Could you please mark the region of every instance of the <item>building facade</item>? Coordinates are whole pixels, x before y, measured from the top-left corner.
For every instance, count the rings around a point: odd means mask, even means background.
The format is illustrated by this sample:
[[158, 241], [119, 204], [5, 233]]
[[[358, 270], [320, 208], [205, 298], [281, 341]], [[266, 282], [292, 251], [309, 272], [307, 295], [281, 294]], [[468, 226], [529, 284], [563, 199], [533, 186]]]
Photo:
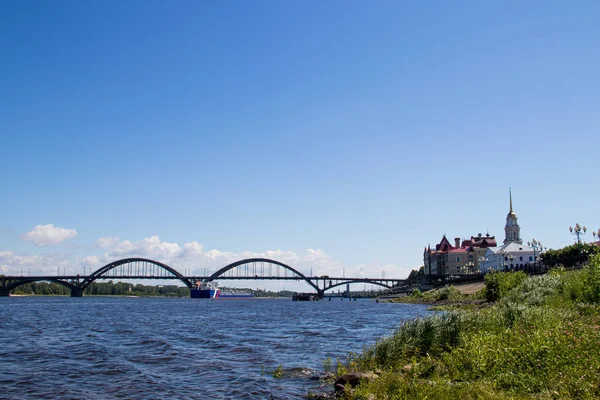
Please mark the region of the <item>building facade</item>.
[[539, 253], [532, 247], [514, 242], [512, 242], [501, 246], [488, 248], [481, 263], [481, 273], [487, 273], [495, 271], [508, 271], [521, 269], [531, 263], [537, 261]]
[[459, 275], [478, 272], [480, 263], [483, 259], [487, 248], [497, 246], [496, 240], [494, 236], [478, 234], [477, 236], [473, 236], [469, 239], [462, 240], [459, 238], [454, 238], [454, 246], [444, 235], [440, 243], [436, 245], [433, 250], [430, 245], [424, 249], [424, 273], [431, 276]]
[[425, 248], [423, 257], [425, 274], [432, 276], [442, 276], [477, 272], [485, 273], [495, 270], [499, 271], [517, 269], [537, 260], [537, 255], [533, 247], [523, 245], [517, 216], [513, 209], [512, 191], [509, 187], [509, 212], [506, 217], [505, 236], [502, 246], [498, 246], [495, 237], [488, 234], [484, 236], [480, 234], [461, 241], [460, 238], [455, 238], [452, 245], [445, 235], [433, 250], [430, 245]]

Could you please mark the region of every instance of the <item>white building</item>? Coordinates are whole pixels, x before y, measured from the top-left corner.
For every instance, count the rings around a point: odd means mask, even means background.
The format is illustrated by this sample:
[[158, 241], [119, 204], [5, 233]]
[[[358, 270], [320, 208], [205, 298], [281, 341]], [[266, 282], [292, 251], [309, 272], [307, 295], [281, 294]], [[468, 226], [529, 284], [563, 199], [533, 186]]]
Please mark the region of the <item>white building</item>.
[[502, 246], [488, 248], [480, 264], [480, 272], [485, 273], [492, 272], [492, 270], [499, 271], [505, 271], [523, 269], [528, 263], [532, 263], [537, 260], [539, 253], [532, 247], [514, 242], [511, 242]]

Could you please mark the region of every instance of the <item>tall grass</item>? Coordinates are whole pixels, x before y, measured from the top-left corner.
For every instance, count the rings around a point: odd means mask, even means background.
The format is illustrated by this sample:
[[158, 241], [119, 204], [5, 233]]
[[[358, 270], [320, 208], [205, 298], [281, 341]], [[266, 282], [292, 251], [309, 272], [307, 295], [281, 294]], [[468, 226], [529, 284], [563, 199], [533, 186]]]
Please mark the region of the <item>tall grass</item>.
[[348, 398], [398, 399], [595, 399], [600, 397], [600, 256], [593, 256], [585, 269], [570, 272], [558, 270], [546, 275], [522, 279], [516, 274], [495, 274], [493, 283], [498, 288], [496, 303], [491, 307], [477, 311], [453, 311], [403, 323], [392, 336], [381, 340], [350, 360], [349, 369], [382, 370], [381, 378], [361, 385]]
[[459, 344], [461, 328], [468, 316], [465, 314], [447, 313], [426, 318], [411, 320], [402, 324], [391, 337], [380, 340], [373, 346], [365, 350], [363, 355], [355, 360], [364, 368], [370, 368], [375, 369], [381, 367], [389, 368], [402, 367], [414, 356], [424, 356], [428, 354], [440, 354]]

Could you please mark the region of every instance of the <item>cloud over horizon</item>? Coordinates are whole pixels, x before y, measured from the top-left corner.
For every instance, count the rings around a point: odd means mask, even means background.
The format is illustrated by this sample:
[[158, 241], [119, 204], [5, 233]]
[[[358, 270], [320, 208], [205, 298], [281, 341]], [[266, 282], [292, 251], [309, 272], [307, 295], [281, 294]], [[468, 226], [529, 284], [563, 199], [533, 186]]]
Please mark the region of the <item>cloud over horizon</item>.
[[94, 242], [95, 246], [102, 249], [106, 249], [112, 247], [118, 243], [120, 242], [120, 238], [116, 237], [103, 237], [98, 239]]
[[[151, 236], [137, 241], [124, 240], [114, 237], [104, 237], [94, 241], [95, 254], [71, 254], [63, 253], [18, 255], [11, 251], [0, 251], [0, 272], [9, 275], [18, 275], [21, 271], [38, 275], [55, 275], [59, 270], [61, 274], [77, 274], [96, 270], [102, 266], [119, 259], [133, 257], [149, 258], [166, 264], [180, 272], [195, 275], [210, 274], [227, 265], [240, 260], [250, 258], [266, 258], [275, 260], [290, 266], [306, 276], [323, 276], [381, 277], [384, 273], [386, 278], [405, 278], [411, 270], [406, 268], [400, 268], [395, 265], [382, 265], [377, 263], [346, 265], [320, 249], [307, 249], [299, 253], [289, 250], [267, 250], [263, 252], [244, 251], [237, 253], [213, 249], [207, 250], [199, 243], [194, 241], [181, 244], [163, 241], [157, 236]], [[259, 287], [274, 290], [288, 289], [305, 290], [304, 282], [293, 283], [273, 281], [261, 282]], [[41, 236], [44, 243], [66, 240], [71, 233], [56, 236], [51, 240]], [[239, 285], [247, 287], [256, 285], [257, 282], [240, 281]], [[105, 250], [104, 254], [98, 254], [98, 249]], [[56, 232], [55, 228], [46, 231]]]
[[55, 245], [77, 236], [77, 231], [74, 229], [69, 229], [56, 226], [52, 224], [40, 225], [42, 224], [36, 226], [30, 231], [23, 235], [23, 239], [31, 242], [36, 245], [41, 246]]

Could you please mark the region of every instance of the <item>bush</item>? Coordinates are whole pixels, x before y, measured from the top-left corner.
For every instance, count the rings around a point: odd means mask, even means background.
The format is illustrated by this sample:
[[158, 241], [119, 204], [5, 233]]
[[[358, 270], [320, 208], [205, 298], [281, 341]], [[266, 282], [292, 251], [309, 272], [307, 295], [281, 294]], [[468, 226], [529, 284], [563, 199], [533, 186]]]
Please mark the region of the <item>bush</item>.
[[448, 286], [443, 288], [442, 288], [437, 291], [437, 299], [435, 300], [458, 300], [464, 297], [463, 296], [462, 294], [459, 290], [452, 286]]
[[600, 255], [593, 255], [587, 265], [583, 269], [575, 271], [567, 272], [563, 269], [560, 270], [556, 269], [551, 271], [550, 275], [558, 276], [560, 278], [559, 285], [559, 293], [563, 299], [575, 303], [581, 302], [588, 303], [595, 303], [600, 302]]
[[569, 268], [574, 267], [581, 263], [587, 263], [595, 255], [600, 254], [600, 247], [592, 244], [580, 243], [576, 243], [558, 250], [549, 250], [544, 252], [540, 255], [540, 259], [547, 265], [554, 266], [559, 265], [563, 265]]
[[561, 280], [559, 276], [547, 274], [548, 275], [535, 276], [525, 280], [518, 286], [514, 288], [504, 295], [503, 301], [504, 300], [530, 306], [540, 306], [546, 303], [547, 298], [555, 294], [556, 290], [560, 285]]
[[591, 257], [586, 270], [586, 278], [587, 278], [585, 294], [586, 300], [589, 302], [600, 302], [600, 254], [596, 254]]
[[459, 290], [452, 286], [447, 286], [442, 288], [428, 291], [423, 294], [422, 298], [427, 301], [455, 300], [458, 300], [464, 298], [463, 294]]
[[486, 297], [488, 301], [492, 302], [500, 299], [506, 295], [510, 290], [518, 286], [527, 279], [527, 275], [522, 271], [517, 272], [499, 272], [487, 274], [485, 277], [486, 291]]

